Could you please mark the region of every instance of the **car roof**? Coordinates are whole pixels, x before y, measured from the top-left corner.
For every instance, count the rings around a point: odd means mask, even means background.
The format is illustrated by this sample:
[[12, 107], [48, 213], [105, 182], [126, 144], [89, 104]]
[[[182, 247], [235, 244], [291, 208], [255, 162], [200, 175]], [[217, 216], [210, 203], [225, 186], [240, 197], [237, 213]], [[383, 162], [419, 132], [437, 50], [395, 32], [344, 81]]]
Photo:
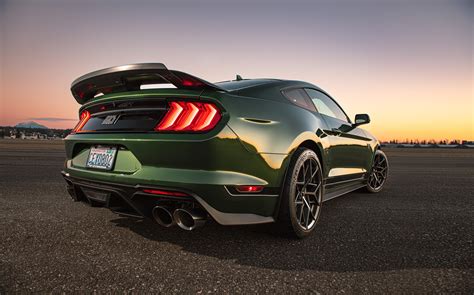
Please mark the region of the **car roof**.
[[279, 79], [270, 79], [262, 78], [260, 79], [245, 79], [237, 80], [225, 81], [214, 83], [216, 85], [230, 92], [244, 89], [252, 87], [259, 86], [271, 83], [277, 81], [283, 81]]
[[286, 100], [283, 96], [281, 92], [283, 89], [296, 88], [313, 88], [324, 92], [326, 92], [319, 87], [307, 82], [293, 80], [273, 79], [244, 79], [240, 80], [227, 81], [215, 83], [214, 84], [234, 95], [256, 97], [260, 98]]
[[264, 78], [259, 78], [255, 79], [248, 79], [225, 81], [213, 83], [226, 91], [231, 92], [243, 90], [251, 88], [279, 88], [300, 87], [306, 87], [315, 88], [321, 90], [321, 88], [310, 83], [301, 81], [293, 80], [276, 79]]

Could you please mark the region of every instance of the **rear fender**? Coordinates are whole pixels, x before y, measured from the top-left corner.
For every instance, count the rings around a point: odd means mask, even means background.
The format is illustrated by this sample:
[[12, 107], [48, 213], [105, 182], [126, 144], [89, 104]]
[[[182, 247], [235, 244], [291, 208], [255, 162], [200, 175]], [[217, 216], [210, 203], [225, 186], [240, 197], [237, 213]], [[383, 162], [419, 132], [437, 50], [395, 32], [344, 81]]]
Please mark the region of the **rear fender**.
[[[303, 137], [313, 138], [317, 142], [318, 140], [315, 132], [324, 124], [320, 117], [306, 110], [288, 103], [276, 101], [238, 96], [227, 94], [220, 94], [219, 99], [229, 113], [228, 126], [234, 131], [248, 150], [256, 153], [271, 154], [279, 154], [286, 155], [294, 149], [295, 141], [298, 143], [298, 137], [304, 133]], [[315, 133], [312, 137], [308, 133]]]

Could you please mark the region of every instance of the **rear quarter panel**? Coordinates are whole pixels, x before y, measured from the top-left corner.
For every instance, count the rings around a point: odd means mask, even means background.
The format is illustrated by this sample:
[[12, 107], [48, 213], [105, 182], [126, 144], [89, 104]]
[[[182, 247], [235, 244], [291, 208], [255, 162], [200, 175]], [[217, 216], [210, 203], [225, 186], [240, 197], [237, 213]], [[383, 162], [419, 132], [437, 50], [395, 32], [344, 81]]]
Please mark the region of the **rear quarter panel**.
[[321, 130], [325, 128], [325, 123], [319, 116], [297, 106], [285, 102], [226, 94], [220, 96], [219, 99], [230, 114], [228, 124], [242, 142], [246, 149], [259, 155], [266, 159], [269, 165], [284, 171], [289, 163], [290, 156], [302, 142], [311, 141], [317, 144], [322, 155], [329, 146], [329, 140]]

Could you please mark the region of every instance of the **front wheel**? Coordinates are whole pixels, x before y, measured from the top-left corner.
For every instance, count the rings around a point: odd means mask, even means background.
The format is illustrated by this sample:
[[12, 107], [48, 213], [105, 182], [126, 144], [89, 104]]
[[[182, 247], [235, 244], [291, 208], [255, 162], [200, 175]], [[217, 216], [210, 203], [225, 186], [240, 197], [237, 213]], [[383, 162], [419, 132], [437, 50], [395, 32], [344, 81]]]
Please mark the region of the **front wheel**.
[[285, 181], [280, 207], [280, 211], [278, 219], [278, 224], [282, 232], [291, 236], [299, 238], [303, 238], [309, 235], [314, 229], [320, 216], [322, 203], [323, 183], [322, 170], [320, 162], [316, 154], [311, 150], [304, 148], [298, 148], [292, 158]]
[[381, 191], [387, 179], [388, 175], [388, 168], [389, 170], [388, 160], [384, 152], [380, 150], [377, 150], [374, 157], [373, 164], [371, 171], [367, 180], [367, 184], [366, 189], [372, 193], [376, 193]]

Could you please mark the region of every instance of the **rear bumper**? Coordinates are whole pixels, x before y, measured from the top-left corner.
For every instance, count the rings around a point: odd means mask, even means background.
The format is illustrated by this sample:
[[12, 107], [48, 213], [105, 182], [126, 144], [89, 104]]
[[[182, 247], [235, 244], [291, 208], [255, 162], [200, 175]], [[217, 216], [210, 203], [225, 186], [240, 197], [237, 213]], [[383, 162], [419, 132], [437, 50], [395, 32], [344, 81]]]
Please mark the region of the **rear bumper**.
[[[99, 186], [99, 189], [113, 191], [128, 203], [139, 216], [149, 217], [155, 202], [149, 202], [150, 196], [143, 197], [143, 188], [159, 188], [186, 192], [220, 224], [248, 224], [272, 222], [278, 205], [281, 183], [288, 159], [287, 155], [259, 153], [244, 145], [230, 128], [225, 126], [220, 130], [214, 130], [209, 133], [196, 135], [190, 134], [173, 135], [169, 134], [81, 134], [69, 135], [65, 141], [67, 160], [65, 164], [63, 175], [73, 187]], [[91, 147], [96, 145], [113, 146], [118, 147], [114, 168], [110, 172], [87, 168], [85, 164]], [[266, 187], [263, 193], [249, 195], [231, 194], [228, 188], [239, 185], [260, 185]]]
[[[239, 196], [237, 197], [232, 195], [225, 189], [227, 196], [221, 196], [221, 198], [234, 198], [233, 202], [238, 202], [240, 207], [247, 208], [254, 212], [255, 207], [251, 210], [253, 204], [260, 203], [260, 212], [265, 215], [244, 212], [238, 213], [221, 211], [205, 201], [203, 197], [191, 190], [182, 186], [176, 187], [151, 185], [149, 184], [138, 184], [134, 185], [108, 182], [104, 181], [95, 181], [71, 176], [68, 172], [62, 171], [62, 175], [67, 183], [67, 189], [72, 198], [77, 201], [83, 201], [101, 205], [110, 209], [120, 215], [138, 218], [152, 218], [152, 209], [163, 201], [170, 202], [196, 202], [200, 206], [217, 222], [222, 225], [234, 225], [257, 224], [274, 222], [273, 214], [268, 215], [268, 211], [272, 213], [278, 199], [278, 195], [256, 195], [243, 197]], [[145, 189], [157, 189], [174, 190], [188, 194], [191, 197], [176, 197], [151, 195], [142, 191]], [[107, 193], [107, 198], [99, 201], [95, 199], [89, 199], [83, 191], [92, 190], [99, 193]]]
[[[142, 189], [153, 188], [185, 192], [219, 223], [224, 225], [239, 224], [251, 224], [272, 222], [277, 211], [281, 184], [288, 159], [287, 155], [258, 153], [254, 148], [244, 145], [233, 131], [228, 126], [203, 134], [158, 134], [154, 133], [134, 134], [77, 134], [68, 136], [65, 141], [67, 160], [65, 164], [63, 175], [73, 189], [91, 186], [102, 191], [109, 191], [124, 200], [130, 207], [133, 214], [143, 217], [150, 217], [152, 209], [156, 205], [157, 197], [144, 194]], [[87, 168], [85, 164], [91, 147], [97, 145], [118, 147], [114, 168], [110, 172]], [[230, 193], [232, 187], [239, 185], [260, 185], [265, 187], [264, 192], [249, 195]]]

